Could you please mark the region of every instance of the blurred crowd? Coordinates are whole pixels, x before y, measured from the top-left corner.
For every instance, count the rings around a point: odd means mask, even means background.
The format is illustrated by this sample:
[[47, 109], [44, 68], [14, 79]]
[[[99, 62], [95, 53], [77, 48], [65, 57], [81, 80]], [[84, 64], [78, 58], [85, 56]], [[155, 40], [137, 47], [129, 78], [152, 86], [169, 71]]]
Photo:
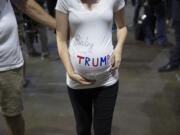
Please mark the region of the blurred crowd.
[[[140, 26], [143, 26], [139, 24], [141, 23], [141, 21], [143, 22], [145, 26], [142, 32], [142, 35], [139, 35], [139, 38], [145, 41], [147, 45], [153, 45], [154, 41], [157, 40], [158, 44], [162, 46], [165, 46], [170, 44], [168, 41], [166, 34], [166, 24], [171, 22], [172, 19], [171, 8], [172, 1], [168, 0], [137, 0], [135, 4], [135, 9], [134, 14], [133, 23], [136, 28], [137, 32]], [[140, 19], [139, 16], [139, 15], [142, 8], [143, 10], [143, 16], [142, 14]], [[136, 33], [137, 35], [138, 38], [138, 33]]]
[[[22, 46], [22, 50], [24, 48], [26, 48], [26, 51], [23, 51], [24, 57], [25, 64], [24, 65], [23, 72], [24, 77], [23, 86], [26, 88], [30, 81], [27, 79], [26, 74], [26, 60], [25, 56], [27, 55], [30, 57], [38, 57], [42, 59], [40, 60], [48, 59], [50, 58], [48, 44], [48, 29], [46, 25], [39, 23], [25, 14], [21, 12], [14, 6], [15, 13], [18, 24], [19, 35], [20, 41], [20, 45]], [[46, 10], [49, 14], [50, 15], [55, 18], [55, 8], [57, 1], [58, 0], [36, 0], [36, 1], [42, 8]]]
[[[134, 12], [133, 23], [134, 31], [135, 35], [135, 39], [138, 40], [144, 41], [148, 46], [152, 46], [155, 42], [160, 46], [164, 47], [167, 46], [172, 47], [170, 54], [168, 63], [164, 65], [157, 70], [160, 72], [166, 72], [173, 71], [179, 69], [180, 63], [180, 14], [179, 16], [180, 8], [180, 0], [131, 0], [132, 5], [135, 6]], [[174, 34], [175, 40], [175, 44], [170, 43], [167, 36], [167, 28], [170, 27], [174, 29], [175, 30]]]
[[[26, 46], [28, 55], [32, 57], [41, 57], [42, 60], [49, 58], [48, 43], [47, 29], [46, 26], [35, 21], [31, 18], [24, 14], [23, 14], [17, 10], [17, 11], [15, 10], [16, 15], [19, 26], [20, 40], [21, 44], [25, 44]], [[48, 11], [51, 16], [55, 17], [55, 7], [57, 0], [36, 0], [38, 4], [46, 10]], [[34, 43], [37, 43], [35, 42], [40, 42], [38, 43], [40, 50], [39, 52], [35, 46], [34, 48]]]

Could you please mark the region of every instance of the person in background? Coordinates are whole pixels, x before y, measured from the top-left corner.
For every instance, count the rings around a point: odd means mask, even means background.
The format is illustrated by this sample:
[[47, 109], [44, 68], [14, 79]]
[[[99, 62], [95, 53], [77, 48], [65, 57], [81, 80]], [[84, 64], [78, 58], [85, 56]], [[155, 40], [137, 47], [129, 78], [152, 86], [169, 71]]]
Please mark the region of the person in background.
[[166, 8], [166, 23], [168, 26], [172, 26], [172, 0], [164, 0], [165, 2], [166, 7], [165, 5]]
[[[152, 45], [155, 40], [156, 38], [158, 43], [158, 44], [162, 46], [166, 46], [168, 43], [167, 37], [166, 34], [166, 19], [165, 4], [163, 0], [146, 0], [145, 14], [147, 15], [146, 22], [146, 36], [145, 40], [147, 45]], [[157, 35], [155, 35], [155, 28], [157, 29]], [[156, 27], [154, 28], [154, 23]]]
[[167, 72], [174, 71], [178, 69], [179, 69], [180, 65], [180, 0], [173, 0], [172, 7], [172, 12], [173, 24], [175, 32], [175, 44], [171, 51], [170, 50], [170, 55], [168, 63], [163, 66], [159, 68], [159, 72]]
[[[124, 20], [124, 8], [125, 4], [124, 0], [58, 0], [56, 7], [57, 35], [57, 41], [59, 54], [65, 67], [67, 74], [67, 88], [74, 112], [76, 123], [76, 129], [78, 135], [91, 135], [91, 131], [92, 123], [93, 121], [94, 131], [94, 135], [111, 135], [111, 130], [113, 114], [117, 95], [118, 91], [118, 82], [119, 78], [118, 71], [121, 61], [122, 53], [124, 44], [127, 34], [127, 29]], [[115, 21], [117, 28], [117, 43], [115, 47], [113, 46], [112, 39], [112, 33], [113, 17]], [[70, 37], [69, 39], [68, 33], [70, 33]]]
[[[27, 47], [27, 49], [29, 56], [34, 57], [42, 56], [41, 57], [41, 59], [44, 60], [45, 58], [49, 58], [48, 43], [47, 30], [46, 26], [43, 25], [36, 22], [30, 18], [26, 15], [24, 15], [24, 22], [25, 20], [24, 24], [25, 36], [25, 43]], [[34, 43], [40, 41], [39, 46], [40, 44], [40, 53], [36, 51], [35, 46], [34, 48]], [[46, 1], [44, 0], [36, 0], [36, 2], [44, 8], [44, 5]]]
[[139, 16], [140, 11], [144, 3], [144, 0], [136, 0], [134, 14], [133, 21], [133, 25], [136, 26]]
[[16, 5], [19, 9], [30, 16], [37, 21], [54, 29], [56, 28], [56, 24], [55, 19], [50, 16], [33, 0], [0, 0], [0, 36], [0, 104], [1, 108], [0, 111], [4, 117], [7, 123], [8, 131], [7, 135], [24, 135], [25, 129], [25, 124], [24, 119], [22, 115], [23, 106], [22, 99], [22, 86], [23, 72], [22, 68], [24, 64], [24, 62], [21, 50], [19, 43], [17, 24], [13, 8], [12, 7], [11, 2]]

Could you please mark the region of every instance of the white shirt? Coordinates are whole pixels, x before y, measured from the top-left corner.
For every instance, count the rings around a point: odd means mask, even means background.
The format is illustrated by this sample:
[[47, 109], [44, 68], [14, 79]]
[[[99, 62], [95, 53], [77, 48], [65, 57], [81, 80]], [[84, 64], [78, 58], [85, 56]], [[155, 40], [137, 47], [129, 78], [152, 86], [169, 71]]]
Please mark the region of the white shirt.
[[95, 84], [88, 86], [83, 86], [76, 82], [72, 80], [67, 76], [67, 85], [72, 88], [75, 89], [93, 88], [103, 86], [108, 86], [112, 85], [117, 82], [118, 78], [118, 71], [110, 71], [111, 68], [110, 57], [113, 51], [112, 36], [112, 31], [113, 17], [113, 13], [123, 8], [125, 4], [124, 0], [99, 0], [98, 4], [91, 10], [87, 9], [82, 3], [81, 0], [58, 0], [56, 7], [55, 9], [68, 15], [69, 19], [70, 31], [70, 38], [69, 49], [70, 59], [73, 67], [76, 72], [86, 78], [92, 80], [96, 80]]
[[20, 46], [19, 45], [18, 31], [16, 19], [11, 5], [10, 0], [0, 0], [0, 38], [0, 72], [9, 70], [21, 67], [23, 64], [24, 63]]

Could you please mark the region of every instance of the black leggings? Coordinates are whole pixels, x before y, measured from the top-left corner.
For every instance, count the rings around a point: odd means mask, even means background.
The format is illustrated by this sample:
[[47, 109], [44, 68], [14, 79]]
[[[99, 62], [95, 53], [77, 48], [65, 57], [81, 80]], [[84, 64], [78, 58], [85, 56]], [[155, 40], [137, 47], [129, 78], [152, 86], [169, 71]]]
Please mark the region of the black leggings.
[[90, 89], [76, 90], [73, 89], [68, 87], [68, 91], [72, 105], [74, 112], [76, 122], [76, 126], [77, 134], [80, 135], [91, 135], [91, 128], [92, 122], [93, 120], [94, 134], [97, 135], [111, 135], [111, 130], [112, 120], [114, 109], [115, 104], [118, 91], [118, 81], [117, 83], [111, 86], [106, 87], [102, 87]]

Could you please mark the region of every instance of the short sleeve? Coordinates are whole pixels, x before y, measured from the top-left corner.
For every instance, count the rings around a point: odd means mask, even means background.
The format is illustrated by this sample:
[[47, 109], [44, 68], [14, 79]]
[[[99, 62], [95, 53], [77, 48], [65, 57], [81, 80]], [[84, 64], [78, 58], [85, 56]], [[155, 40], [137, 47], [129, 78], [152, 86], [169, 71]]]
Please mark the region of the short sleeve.
[[114, 12], [116, 12], [121, 9], [125, 6], [125, 1], [123, 0], [115, 0], [114, 7]]
[[55, 8], [57, 11], [60, 11], [66, 14], [68, 13], [68, 9], [67, 2], [66, 1], [68, 0], [58, 0]]

